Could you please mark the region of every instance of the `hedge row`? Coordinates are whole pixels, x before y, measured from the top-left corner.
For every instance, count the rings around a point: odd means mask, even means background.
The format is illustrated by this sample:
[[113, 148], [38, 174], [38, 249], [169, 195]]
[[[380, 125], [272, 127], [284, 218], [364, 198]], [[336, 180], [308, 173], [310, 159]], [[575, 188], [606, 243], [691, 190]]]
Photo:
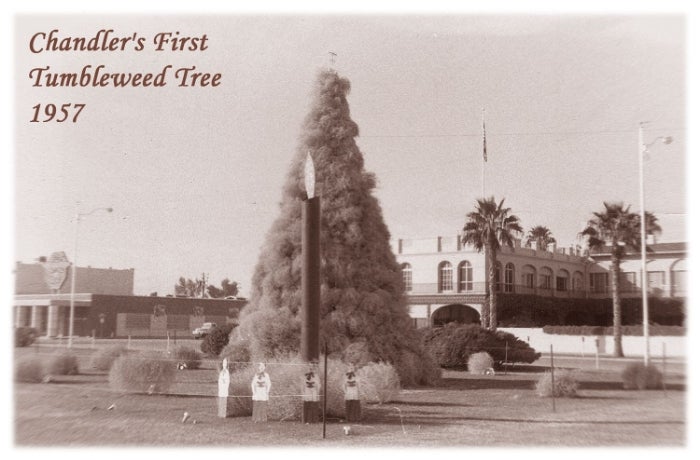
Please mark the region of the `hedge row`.
[[[591, 336], [613, 336], [613, 327], [591, 326], [545, 326], [542, 331], [547, 334], [558, 335]], [[685, 336], [687, 332], [685, 327], [677, 326], [669, 326], [651, 325], [648, 330], [651, 336]], [[627, 325], [622, 327], [622, 335], [629, 336], [643, 336], [643, 329], [641, 325]]]
[[[612, 299], [586, 299], [547, 297], [518, 294], [498, 294], [498, 315], [500, 327], [543, 327], [549, 325], [570, 325], [613, 326]], [[649, 301], [649, 318], [652, 323], [661, 325], [682, 326], [685, 322], [685, 303], [683, 299], [668, 299], [651, 297]], [[622, 324], [629, 325], [640, 324], [643, 316], [641, 298], [625, 298], [621, 300]]]

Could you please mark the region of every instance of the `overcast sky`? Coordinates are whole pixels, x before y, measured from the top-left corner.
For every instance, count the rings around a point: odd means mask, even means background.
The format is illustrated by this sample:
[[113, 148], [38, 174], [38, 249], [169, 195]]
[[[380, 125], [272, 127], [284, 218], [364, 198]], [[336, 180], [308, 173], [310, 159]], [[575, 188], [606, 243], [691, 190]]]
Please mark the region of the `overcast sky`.
[[[650, 120], [646, 141], [662, 135], [675, 137], [672, 145], [655, 144], [645, 165], [646, 208], [657, 215], [664, 230], [661, 241], [684, 241], [686, 218], [685, 22], [681, 15], [613, 16], [401, 15], [226, 15], [210, 16], [18, 16], [15, 25], [15, 260], [27, 262], [62, 249], [72, 261], [75, 201], [81, 201], [81, 212], [111, 205], [115, 213], [94, 213], [80, 223], [78, 265], [135, 269], [135, 294], [170, 294], [178, 276], [194, 277], [206, 272], [214, 285], [225, 277], [240, 282], [243, 296], [249, 294], [251, 277], [265, 235], [278, 212], [282, 184], [295, 148], [318, 68], [329, 65], [328, 50], [337, 53], [335, 69], [352, 83], [349, 101], [367, 168], [378, 176], [377, 192], [392, 238], [408, 238], [458, 234], [482, 189], [481, 110], [485, 109], [488, 152], [486, 194], [504, 198], [525, 229], [541, 224], [550, 228], [562, 247], [574, 243], [586, 220], [608, 200], [624, 201], [639, 210], [638, 161], [638, 123]], [[104, 64], [113, 72], [157, 71], [169, 64], [223, 73], [218, 88], [177, 88], [172, 84], [158, 89], [33, 88], [27, 74], [34, 66], [74, 73], [86, 65]], [[112, 53], [29, 53], [28, 44], [33, 33], [58, 29], [61, 36], [93, 36], [100, 28], [114, 29], [117, 36], [151, 36], [166, 31], [209, 38], [206, 52], [160, 53], [152, 51]], [[28, 123], [38, 102], [85, 102], [78, 123]]]

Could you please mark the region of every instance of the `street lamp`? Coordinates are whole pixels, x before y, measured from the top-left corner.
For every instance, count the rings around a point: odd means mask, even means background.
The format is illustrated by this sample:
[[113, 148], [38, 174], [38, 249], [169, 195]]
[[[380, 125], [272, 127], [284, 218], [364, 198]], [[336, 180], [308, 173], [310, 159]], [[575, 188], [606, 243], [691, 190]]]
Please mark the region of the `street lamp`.
[[79, 223], [82, 217], [85, 217], [99, 211], [105, 211], [110, 213], [114, 210], [111, 207], [107, 208], [96, 208], [86, 213], [79, 213], [79, 201], [76, 205], [74, 241], [73, 266], [71, 270], [70, 310], [69, 319], [69, 327], [68, 348], [72, 348], [72, 342], [74, 331], [75, 301], [75, 286], [77, 267], [78, 230], [79, 228]]
[[644, 185], [643, 181], [644, 173], [644, 154], [648, 153], [648, 149], [658, 141], [661, 141], [665, 144], [670, 144], [673, 139], [669, 136], [661, 136], [657, 137], [649, 143], [644, 144], [644, 125], [649, 122], [640, 122], [639, 127], [639, 178], [640, 200], [641, 243], [642, 283], [642, 301], [643, 319], [644, 353], [644, 365], [648, 367], [650, 353], [649, 320], [647, 290], [646, 257], [646, 241], [647, 237], [646, 226], [646, 219], [644, 201]]

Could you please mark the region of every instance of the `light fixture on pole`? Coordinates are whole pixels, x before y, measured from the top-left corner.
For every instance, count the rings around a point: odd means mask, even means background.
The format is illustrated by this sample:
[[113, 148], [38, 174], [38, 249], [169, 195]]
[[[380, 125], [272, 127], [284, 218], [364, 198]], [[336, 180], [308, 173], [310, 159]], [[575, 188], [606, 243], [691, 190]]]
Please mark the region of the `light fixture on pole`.
[[71, 268], [71, 279], [70, 302], [69, 327], [68, 340], [67, 346], [71, 349], [74, 332], [75, 302], [75, 289], [77, 266], [78, 231], [79, 227], [80, 219], [99, 211], [105, 211], [110, 213], [114, 210], [111, 207], [107, 208], [96, 208], [86, 213], [79, 213], [79, 207], [80, 203], [77, 201], [76, 206], [75, 222], [74, 239], [73, 264]]
[[649, 366], [650, 349], [649, 326], [649, 319], [647, 289], [646, 254], [646, 242], [647, 238], [646, 223], [646, 216], [644, 200], [644, 154], [648, 153], [648, 149], [659, 140], [666, 144], [670, 144], [673, 139], [669, 136], [661, 136], [657, 137], [648, 144], [644, 144], [644, 125], [649, 122], [641, 122], [639, 125], [639, 179], [640, 201], [640, 216], [641, 238], [642, 292], [643, 330], [644, 342], [644, 365]]

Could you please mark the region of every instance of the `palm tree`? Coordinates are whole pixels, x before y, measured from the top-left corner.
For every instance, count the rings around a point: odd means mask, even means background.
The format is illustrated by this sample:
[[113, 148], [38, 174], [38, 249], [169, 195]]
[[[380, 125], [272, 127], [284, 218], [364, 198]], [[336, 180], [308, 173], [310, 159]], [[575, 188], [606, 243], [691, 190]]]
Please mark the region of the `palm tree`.
[[546, 250], [549, 244], [556, 243], [556, 239], [553, 236], [549, 228], [545, 226], [539, 226], [532, 227], [528, 233], [526, 243], [528, 245], [532, 245], [530, 244], [535, 241], [537, 250]]
[[[589, 249], [601, 249], [609, 245], [611, 254], [612, 276], [611, 282], [613, 310], [614, 356], [619, 357], [624, 356], [622, 348], [621, 319], [621, 306], [619, 290], [620, 270], [621, 261], [626, 257], [627, 246], [639, 252], [641, 245], [641, 225], [639, 214], [629, 212], [630, 206], [626, 206], [622, 203], [612, 203], [604, 202], [605, 212], [593, 212], [594, 217], [588, 221], [586, 228], [581, 232], [581, 236], [587, 236]], [[646, 231], [648, 235], [661, 233], [661, 229], [654, 214], [646, 212]]]
[[482, 315], [482, 325], [494, 331], [497, 327], [497, 313], [495, 269], [497, 261], [497, 254], [502, 246], [508, 246], [513, 248], [515, 237], [522, 232], [518, 217], [510, 214], [510, 208], [503, 208], [504, 198], [497, 205], [493, 197], [477, 200], [476, 210], [467, 214], [467, 221], [464, 226], [461, 239], [463, 244], [472, 245], [479, 253], [484, 249], [489, 264], [488, 283], [489, 306], [488, 315]]

